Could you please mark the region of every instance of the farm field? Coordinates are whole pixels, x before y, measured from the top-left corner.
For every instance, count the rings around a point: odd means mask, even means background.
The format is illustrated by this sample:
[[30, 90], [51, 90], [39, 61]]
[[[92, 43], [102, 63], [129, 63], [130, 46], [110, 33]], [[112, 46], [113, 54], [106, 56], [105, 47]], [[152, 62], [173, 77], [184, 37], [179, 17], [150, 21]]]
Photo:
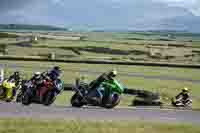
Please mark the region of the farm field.
[[[7, 51], [6, 55], [34, 56], [39, 56], [48, 58], [49, 53], [53, 53], [56, 55], [56, 59], [62, 59], [66, 58], [73, 59], [103, 60], [120, 61], [140, 61], [163, 62], [173, 63], [194, 64], [199, 64], [200, 59], [199, 40], [199, 36], [185, 35], [173, 35], [173, 39], [169, 39], [167, 35], [152, 34], [132, 33], [101, 33], [96, 32], [88, 33], [47, 33], [42, 33], [38, 33], [32, 34], [36, 36], [41, 36], [41, 38], [35, 43], [28, 41], [25, 37], [32, 35], [29, 33], [12, 33], [12, 37], [13, 37], [13, 34], [22, 36], [23, 34], [23, 38], [19, 39], [16, 41], [12, 38], [6, 38], [4, 37], [0, 39], [0, 45], [5, 47]], [[59, 39], [61, 38], [55, 39], [61, 35], [65, 37], [69, 37], [67, 40]], [[80, 39], [74, 40], [70, 40], [70, 35], [72, 37], [80, 37]], [[48, 38], [48, 35], [54, 36], [54, 39]], [[42, 37], [43, 34], [45, 34], [47, 38]]]

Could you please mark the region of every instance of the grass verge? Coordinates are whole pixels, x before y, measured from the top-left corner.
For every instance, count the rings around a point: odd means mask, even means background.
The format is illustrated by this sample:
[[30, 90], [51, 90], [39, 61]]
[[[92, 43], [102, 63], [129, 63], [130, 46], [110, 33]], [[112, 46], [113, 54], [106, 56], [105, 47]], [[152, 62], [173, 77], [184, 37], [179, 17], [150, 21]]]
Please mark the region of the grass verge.
[[163, 124], [140, 122], [130, 122], [126, 121], [120, 122], [93, 122], [73, 121], [56, 120], [52, 121], [48, 120], [39, 120], [19, 119], [1, 119], [0, 122], [0, 132], [3, 133], [128, 133], [132, 132], [137, 133], [147, 133], [145, 132], [152, 133], [199, 133], [200, 131], [200, 127], [197, 125], [171, 124]]

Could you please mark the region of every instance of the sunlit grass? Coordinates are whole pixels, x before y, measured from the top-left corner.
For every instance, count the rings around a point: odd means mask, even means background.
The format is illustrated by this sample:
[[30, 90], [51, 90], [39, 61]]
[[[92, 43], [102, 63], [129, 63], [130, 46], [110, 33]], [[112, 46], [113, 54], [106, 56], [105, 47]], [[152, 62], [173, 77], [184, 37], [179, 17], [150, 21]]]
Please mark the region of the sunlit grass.
[[199, 133], [200, 131], [200, 127], [197, 125], [175, 124], [163, 124], [143, 122], [138, 121], [132, 122], [125, 121], [117, 122], [112, 121], [108, 122], [104, 121], [105, 122], [96, 122], [82, 121], [76, 120], [72, 121], [56, 120], [41, 120], [19, 119], [1, 119], [0, 122], [0, 132], [5, 133], [128, 133], [132, 132], [137, 133], [147, 133], [145, 132], [152, 133]]

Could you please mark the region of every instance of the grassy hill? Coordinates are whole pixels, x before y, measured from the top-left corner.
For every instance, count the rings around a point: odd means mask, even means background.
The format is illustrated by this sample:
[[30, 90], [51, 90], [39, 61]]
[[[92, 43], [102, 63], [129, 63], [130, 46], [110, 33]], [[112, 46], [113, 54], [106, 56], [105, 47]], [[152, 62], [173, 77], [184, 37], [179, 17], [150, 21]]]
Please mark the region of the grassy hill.
[[55, 30], [60, 30], [64, 31], [62, 30], [66, 31], [67, 29], [54, 26], [44, 25], [35, 25], [21, 24], [0, 24], [0, 29], [11, 30], [46, 30], [44, 31], [48, 30], [52, 30], [50, 31]]

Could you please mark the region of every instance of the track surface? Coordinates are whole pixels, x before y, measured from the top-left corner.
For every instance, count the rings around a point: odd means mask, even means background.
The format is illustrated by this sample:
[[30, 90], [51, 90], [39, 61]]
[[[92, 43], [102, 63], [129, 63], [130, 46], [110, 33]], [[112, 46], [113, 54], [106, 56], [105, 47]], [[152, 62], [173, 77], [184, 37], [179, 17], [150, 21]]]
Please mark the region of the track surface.
[[124, 120], [140, 120], [157, 122], [176, 123], [185, 123], [200, 124], [200, 112], [196, 111], [186, 110], [170, 110], [166, 109], [140, 108], [125, 108], [107, 109], [92, 107], [77, 108], [73, 108], [69, 106], [59, 106], [53, 105], [49, 107], [33, 104], [29, 106], [24, 106], [20, 104], [12, 103], [1, 103], [0, 106], [0, 117], [3, 118], [23, 118], [44, 119], [57, 119], [76, 120], [74, 119], [85, 120], [97, 121], [106, 120], [115, 120], [119, 121]]

